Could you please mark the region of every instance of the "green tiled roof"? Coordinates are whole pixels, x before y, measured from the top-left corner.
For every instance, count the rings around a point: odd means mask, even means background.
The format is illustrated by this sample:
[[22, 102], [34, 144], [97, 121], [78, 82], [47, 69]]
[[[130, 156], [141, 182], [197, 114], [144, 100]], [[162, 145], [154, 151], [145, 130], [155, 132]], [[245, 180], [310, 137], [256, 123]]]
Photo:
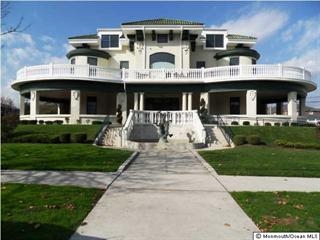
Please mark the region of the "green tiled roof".
[[203, 23], [196, 22], [192, 21], [181, 20], [173, 19], [169, 19], [161, 18], [159, 19], [151, 19], [138, 21], [130, 22], [123, 23], [122, 25], [203, 25]]
[[99, 37], [95, 34], [88, 34], [90, 35], [86, 35], [76, 36], [70, 37], [67, 39], [96, 39]]
[[242, 35], [234, 34], [228, 34], [227, 37], [229, 40], [256, 40], [257, 38], [255, 37]]

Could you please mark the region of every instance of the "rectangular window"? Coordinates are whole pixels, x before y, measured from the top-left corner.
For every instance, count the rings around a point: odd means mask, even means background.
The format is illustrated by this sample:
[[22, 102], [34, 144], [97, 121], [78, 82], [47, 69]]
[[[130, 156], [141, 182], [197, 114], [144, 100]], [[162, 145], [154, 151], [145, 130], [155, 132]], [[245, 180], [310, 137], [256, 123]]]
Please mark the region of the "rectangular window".
[[196, 68], [200, 69], [201, 68], [205, 68], [205, 61], [197, 61], [196, 64]]
[[239, 57], [232, 57], [231, 56], [229, 65], [231, 66], [235, 65], [239, 65]]
[[97, 66], [97, 58], [93, 57], [88, 57], [87, 60], [87, 64], [95, 66]]
[[168, 43], [168, 34], [157, 34], [157, 42], [160, 43]]
[[252, 65], [256, 65], [256, 59], [252, 59]]
[[129, 61], [120, 61], [120, 69], [126, 68], [124, 69], [129, 69]]
[[75, 63], [75, 58], [73, 58], [70, 60], [70, 64], [74, 65]]
[[224, 46], [224, 35], [220, 34], [207, 34], [206, 37], [206, 48], [223, 48]]
[[119, 35], [102, 35], [101, 38], [101, 48], [118, 48], [119, 46]]
[[97, 97], [95, 96], [88, 96], [87, 99], [87, 114], [97, 114]]

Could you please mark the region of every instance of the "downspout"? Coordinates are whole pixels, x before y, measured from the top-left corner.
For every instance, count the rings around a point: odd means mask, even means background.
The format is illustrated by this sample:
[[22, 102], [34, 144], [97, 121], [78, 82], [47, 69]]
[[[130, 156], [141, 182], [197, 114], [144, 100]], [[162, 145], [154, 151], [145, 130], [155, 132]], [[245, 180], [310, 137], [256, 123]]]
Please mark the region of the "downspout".
[[183, 69], [183, 56], [182, 41], [183, 27], [184, 26], [181, 26], [181, 30], [180, 43], [180, 59], [181, 69]]

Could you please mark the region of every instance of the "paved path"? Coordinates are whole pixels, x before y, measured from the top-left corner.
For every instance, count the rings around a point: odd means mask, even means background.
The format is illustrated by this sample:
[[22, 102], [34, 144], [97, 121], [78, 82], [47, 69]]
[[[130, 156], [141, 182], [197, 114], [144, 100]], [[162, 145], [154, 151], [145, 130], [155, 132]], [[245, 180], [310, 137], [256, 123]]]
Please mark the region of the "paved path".
[[1, 170], [1, 182], [26, 183], [42, 184], [55, 185], [65, 185], [85, 187], [92, 188], [99, 188], [106, 189], [109, 184], [113, 181], [117, 173], [90, 172], [72, 171], [31, 171], [9, 170]]
[[308, 192], [320, 192], [320, 178], [310, 178], [288, 177], [267, 177], [245, 176], [224, 176], [220, 175], [217, 177], [221, 183], [225, 186], [228, 191], [255, 191], [253, 192], [260, 191], [287, 191]]
[[179, 151], [173, 152], [160, 150], [149, 152], [142, 152], [127, 170], [121, 174], [99, 201], [85, 220], [83, 225], [79, 227], [71, 240], [97, 240], [102, 239], [125, 240], [193, 240], [197, 239], [202, 240], [212, 239], [227, 240], [246, 240], [252, 238], [252, 232], [258, 229], [231, 197], [224, 187], [215, 179], [189, 151]]

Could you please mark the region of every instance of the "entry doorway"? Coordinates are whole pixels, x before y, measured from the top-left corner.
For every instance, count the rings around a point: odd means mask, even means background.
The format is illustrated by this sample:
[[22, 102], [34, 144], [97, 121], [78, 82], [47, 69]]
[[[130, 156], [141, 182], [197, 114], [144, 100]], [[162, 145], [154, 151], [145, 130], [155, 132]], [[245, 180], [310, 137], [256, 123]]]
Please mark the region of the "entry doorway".
[[180, 101], [178, 97], [167, 97], [163, 98], [159, 97], [147, 97], [145, 100], [145, 109], [148, 110], [154, 110], [171, 111], [180, 110]]

